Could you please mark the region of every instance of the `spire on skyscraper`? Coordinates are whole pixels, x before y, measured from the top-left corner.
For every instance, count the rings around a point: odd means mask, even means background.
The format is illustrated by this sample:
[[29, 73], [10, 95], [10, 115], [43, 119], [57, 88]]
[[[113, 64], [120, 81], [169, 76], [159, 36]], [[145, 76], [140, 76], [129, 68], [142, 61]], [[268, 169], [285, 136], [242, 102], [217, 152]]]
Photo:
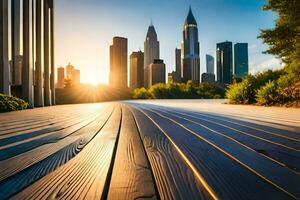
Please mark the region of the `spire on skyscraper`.
[[191, 7], [190, 5], [189, 10], [187, 17], [185, 21], [185, 25], [189, 24], [196, 25], [197, 25], [197, 23], [192, 12]]

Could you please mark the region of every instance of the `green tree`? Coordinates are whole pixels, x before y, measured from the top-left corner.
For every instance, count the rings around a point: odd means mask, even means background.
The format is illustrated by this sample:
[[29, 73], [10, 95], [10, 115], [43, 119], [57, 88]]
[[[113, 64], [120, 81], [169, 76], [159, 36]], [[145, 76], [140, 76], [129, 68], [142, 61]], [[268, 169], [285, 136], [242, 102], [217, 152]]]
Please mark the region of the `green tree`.
[[262, 30], [259, 38], [262, 38], [264, 42], [268, 44], [270, 48], [266, 52], [280, 57], [284, 63], [288, 64], [297, 61], [299, 68], [300, 62], [300, 0], [268, 0], [266, 5], [262, 8], [265, 10], [270, 10], [278, 13], [278, 18], [276, 21], [275, 28]]

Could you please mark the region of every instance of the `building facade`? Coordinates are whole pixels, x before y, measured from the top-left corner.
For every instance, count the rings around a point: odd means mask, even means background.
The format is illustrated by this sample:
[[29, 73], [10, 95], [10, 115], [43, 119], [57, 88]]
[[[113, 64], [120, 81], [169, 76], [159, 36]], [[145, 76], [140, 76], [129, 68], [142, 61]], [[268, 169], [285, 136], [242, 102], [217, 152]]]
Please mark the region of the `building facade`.
[[[16, 95], [29, 103], [29, 107], [40, 106], [47, 106], [55, 104], [55, 96], [54, 79], [55, 75], [54, 62], [54, 0], [24, 0], [20, 4], [21, 0], [0, 0], [0, 64], [0, 92], [11, 96], [11, 85], [19, 85], [21, 88], [21, 93]], [[20, 49], [24, 50], [21, 56]], [[23, 42], [19, 41], [21, 37]], [[22, 34], [21, 31], [21, 24], [22, 26]]]
[[127, 78], [127, 55], [128, 57], [127, 48], [128, 42], [127, 38], [119, 37], [114, 37], [113, 39], [113, 43], [110, 47], [110, 78], [109, 80], [110, 86], [118, 88], [126, 88], [128, 87]]
[[248, 75], [249, 68], [248, 63], [248, 43], [238, 43], [234, 44], [234, 77], [239, 79], [244, 77], [244, 76]]
[[233, 61], [232, 42], [226, 41], [227, 42], [218, 43], [216, 53], [217, 58], [216, 64], [217, 62], [217, 82], [223, 84], [229, 84], [232, 82], [233, 68]]
[[213, 74], [206, 73], [202, 73], [201, 78], [201, 83], [215, 83], [215, 75]]
[[158, 83], [166, 83], [166, 67], [163, 60], [159, 59], [155, 59], [153, 63], [150, 64], [150, 86], [154, 85]]
[[73, 71], [73, 77], [72, 78], [74, 85], [79, 85], [80, 83], [80, 70], [76, 69]]
[[198, 38], [198, 32], [197, 23], [193, 15], [191, 8], [190, 8], [186, 19], [184, 25], [183, 35], [183, 39], [181, 47], [181, 77], [183, 82], [187, 82], [188, 80], [192, 80], [194, 84], [195, 82], [197, 85], [200, 81], [200, 50]]
[[206, 73], [210, 74], [214, 74], [214, 57], [210, 55], [207, 54], [206, 57]]
[[65, 75], [65, 71], [64, 67], [61, 67], [57, 68], [57, 81], [56, 88], [64, 88]]
[[141, 51], [137, 51], [139, 52], [133, 52], [130, 56], [130, 88], [134, 89], [143, 87], [144, 85], [144, 53]]
[[74, 72], [75, 68], [72, 64], [71, 66], [71, 63], [67, 63], [69, 64], [66, 66], [66, 78], [68, 79], [72, 79], [73, 77]]
[[159, 41], [158, 41], [156, 32], [154, 26], [151, 24], [148, 29], [146, 37], [144, 44], [144, 87], [148, 88], [150, 85], [150, 64], [154, 62], [155, 59], [159, 59], [160, 56], [158, 55], [160, 54], [159, 47]]

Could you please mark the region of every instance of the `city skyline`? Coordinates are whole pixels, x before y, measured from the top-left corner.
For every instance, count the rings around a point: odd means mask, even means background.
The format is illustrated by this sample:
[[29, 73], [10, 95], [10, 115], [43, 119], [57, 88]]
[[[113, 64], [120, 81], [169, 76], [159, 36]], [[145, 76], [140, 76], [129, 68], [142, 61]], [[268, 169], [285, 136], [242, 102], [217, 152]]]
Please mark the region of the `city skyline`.
[[[128, 54], [139, 49], [143, 50], [143, 44], [148, 27], [152, 18], [161, 46], [161, 53], [160, 57], [165, 60], [166, 66], [168, 72], [175, 69], [175, 61], [174, 48], [180, 48], [182, 33], [182, 27], [188, 11], [189, 5], [185, 2], [174, 1], [170, 2], [163, 1], [159, 3], [155, 1], [151, 2], [147, 1], [142, 3], [134, 1], [128, 4], [117, 1], [98, 3], [92, 0], [83, 3], [76, 0], [72, 2], [72, 10], [65, 5], [69, 5], [68, 1], [57, 2], [58, 6], [55, 16], [65, 20], [57, 21], [56, 35], [59, 36], [56, 42], [56, 67], [64, 65], [70, 61], [80, 68], [82, 75], [82, 82], [97, 83], [99, 82], [107, 84], [109, 71], [109, 51], [108, 47], [113, 36], [120, 35], [128, 38]], [[250, 3], [245, 1], [239, 4], [235, 1], [222, 1], [218, 0], [208, 1], [204, 0], [199, 2], [193, 1], [189, 1], [198, 24], [199, 33], [201, 69], [201, 73], [206, 72], [205, 55], [208, 54], [215, 56], [215, 47], [216, 43], [229, 40], [234, 43], [239, 42], [247, 42], [249, 45], [249, 72], [257, 72], [271, 67], [276, 68], [280, 66], [279, 61], [272, 56], [261, 54], [266, 48], [257, 37], [260, 28], [266, 28], [272, 26], [275, 15], [269, 12], [263, 12], [260, 8], [264, 3], [264, 1], [252, 2]], [[145, 7], [126, 16], [126, 23], [122, 23], [119, 16], [137, 8], [141, 8]], [[169, 7], [168, 16], [154, 9], [158, 3], [162, 9]], [[82, 34], [78, 34], [74, 29], [79, 25], [81, 25]], [[76, 24], [69, 25], [70, 18], [74, 18], [78, 21]], [[256, 24], [250, 22], [254, 16], [260, 21]], [[106, 9], [110, 9], [113, 16], [108, 13]], [[239, 18], [234, 19], [237, 15], [243, 13]], [[97, 12], [95, 8], [104, 12]], [[224, 16], [228, 23], [224, 23]], [[83, 46], [81, 41], [86, 42]], [[219, 2], [220, 6], [215, 7]], [[227, 11], [230, 7], [230, 13]], [[214, 10], [216, 10], [212, 13], [208, 13]], [[225, 30], [229, 30], [226, 32], [221, 32]], [[62, 33], [64, 36], [60, 37]]]

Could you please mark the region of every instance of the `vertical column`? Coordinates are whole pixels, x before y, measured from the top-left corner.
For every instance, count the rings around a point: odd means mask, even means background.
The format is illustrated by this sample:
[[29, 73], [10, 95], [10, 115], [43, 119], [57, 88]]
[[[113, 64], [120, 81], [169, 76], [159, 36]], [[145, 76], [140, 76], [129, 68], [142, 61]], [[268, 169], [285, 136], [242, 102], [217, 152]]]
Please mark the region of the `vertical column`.
[[0, 0], [0, 93], [4, 93], [5, 94], [10, 95], [10, 88], [9, 79], [10, 75], [9, 66], [9, 57], [8, 53], [9, 49], [8, 28], [8, 0]]
[[51, 99], [50, 80], [50, 40], [50, 36], [49, 38], [50, 33], [49, 12], [49, 0], [44, 0], [44, 102], [45, 106], [50, 106], [51, 104]]
[[33, 12], [32, 5], [32, 0], [23, 0], [23, 59], [22, 80], [22, 93], [23, 99], [29, 103], [29, 107], [33, 108], [34, 107], [33, 86], [33, 58], [32, 37], [32, 10]]
[[36, 44], [35, 42], [36, 48], [36, 57], [35, 76], [35, 89], [34, 93], [35, 99], [35, 106], [40, 107], [44, 106], [44, 101], [43, 82], [43, 68], [44, 64], [42, 61], [42, 53], [43, 55], [42, 46], [42, 40], [43, 42], [42, 35], [43, 31], [42, 22], [42, 10], [43, 0], [37, 0], [36, 3]]
[[20, 24], [21, 16], [21, 4], [20, 0], [13, 0], [11, 1], [12, 7], [12, 34], [12, 64], [11, 69], [13, 73], [12, 81], [11, 81], [13, 85], [21, 85], [21, 78], [22, 74], [21, 69], [22, 71], [22, 66], [21, 64], [22, 62], [20, 54], [20, 37], [21, 37], [20, 33], [20, 29], [21, 23]]
[[51, 67], [50, 83], [51, 93], [51, 99], [52, 105], [55, 105], [55, 65], [54, 44], [54, 0], [49, 0], [50, 14], [50, 35], [51, 41], [50, 45]]

